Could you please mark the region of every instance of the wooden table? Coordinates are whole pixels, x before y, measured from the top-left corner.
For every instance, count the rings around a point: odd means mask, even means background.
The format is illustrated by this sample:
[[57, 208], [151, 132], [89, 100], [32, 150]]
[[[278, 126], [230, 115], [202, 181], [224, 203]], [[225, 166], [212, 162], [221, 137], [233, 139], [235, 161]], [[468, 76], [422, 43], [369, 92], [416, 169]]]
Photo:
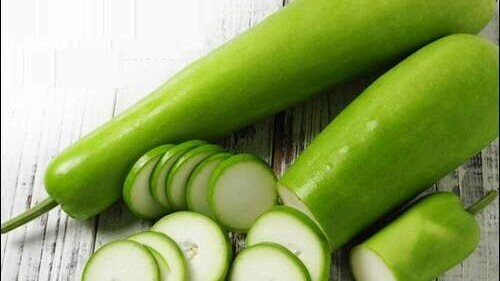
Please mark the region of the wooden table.
[[[2, 221], [26, 209], [47, 196], [43, 186], [43, 174], [49, 160], [65, 147], [100, 124], [121, 112], [189, 62], [258, 22], [267, 15], [282, 8], [285, 0], [75, 0], [2, 0], [2, 59], [1, 113], [2, 136], [1, 171]], [[76, 221], [69, 218], [58, 208], [27, 225], [1, 238], [1, 280], [78, 280], [85, 262], [94, 250], [105, 243], [149, 227], [151, 223], [134, 218], [122, 204], [116, 204], [98, 217], [85, 221]], [[308, 144], [373, 78], [367, 78], [336, 88], [332, 93], [318, 96], [312, 100], [242, 130], [220, 141], [230, 151], [255, 153], [270, 163], [279, 175]], [[485, 191], [499, 188], [498, 144], [497, 140], [434, 186], [430, 190], [451, 190], [459, 194], [467, 205], [482, 196]], [[499, 209], [498, 201], [478, 217], [482, 231], [481, 245], [471, 257], [438, 280], [462, 280], [489, 281], [498, 280], [499, 272]], [[333, 255], [331, 280], [352, 280], [346, 263], [347, 251], [342, 249]], [[497, 16], [482, 34], [498, 44], [498, 2]], [[232, 237], [236, 249], [240, 249], [244, 242], [241, 234]]]

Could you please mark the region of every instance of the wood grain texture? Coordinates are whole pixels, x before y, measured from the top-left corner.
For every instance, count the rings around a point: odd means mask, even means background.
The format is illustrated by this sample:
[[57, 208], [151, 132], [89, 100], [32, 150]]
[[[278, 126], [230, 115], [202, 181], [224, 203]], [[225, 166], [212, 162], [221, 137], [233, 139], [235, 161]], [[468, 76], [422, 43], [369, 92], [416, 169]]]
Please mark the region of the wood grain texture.
[[[28, 208], [47, 196], [43, 186], [43, 175], [48, 162], [60, 151], [86, 133], [118, 114], [144, 96], [166, 79], [195, 58], [208, 52], [287, 4], [288, 0], [89, 0], [8, 0], [2, 1], [1, 128], [1, 214], [2, 221]], [[69, 218], [58, 208], [27, 225], [1, 237], [1, 280], [78, 280], [86, 260], [100, 245], [150, 227], [151, 223], [136, 219], [120, 202], [100, 215], [87, 221], [75, 221]], [[217, 141], [231, 151], [255, 153], [272, 165], [279, 176], [320, 131], [375, 78], [367, 77], [338, 87], [307, 102], [259, 122], [232, 135]], [[498, 139], [427, 191], [450, 190], [458, 193], [467, 205], [471, 203], [489, 190], [499, 188]], [[478, 217], [482, 231], [481, 244], [475, 253], [463, 263], [438, 279], [444, 281], [460, 281], [465, 280], [486, 281], [499, 280], [498, 219], [499, 206], [497, 201]], [[333, 255], [330, 280], [352, 280], [346, 261], [350, 244]], [[481, 34], [498, 44], [498, 4], [495, 19]], [[244, 235], [231, 235], [235, 252], [244, 247]]]

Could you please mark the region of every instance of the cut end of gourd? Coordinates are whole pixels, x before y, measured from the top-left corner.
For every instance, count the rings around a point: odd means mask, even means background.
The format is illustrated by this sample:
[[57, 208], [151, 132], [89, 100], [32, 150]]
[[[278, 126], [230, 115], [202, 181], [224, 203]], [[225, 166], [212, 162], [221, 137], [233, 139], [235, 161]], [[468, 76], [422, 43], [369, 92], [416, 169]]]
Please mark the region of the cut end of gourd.
[[389, 268], [379, 255], [370, 249], [365, 247], [357, 247], [352, 250], [350, 258], [351, 269], [354, 276], [357, 281], [378, 281], [382, 280], [387, 281], [396, 281], [396, 279]]
[[306, 205], [300, 200], [298, 196], [287, 187], [281, 183], [278, 184], [278, 189], [279, 195], [283, 203], [284, 204], [299, 210], [304, 213], [311, 218], [314, 219], [314, 217], [312, 213]]
[[[318, 221], [310, 210], [294, 192], [283, 184], [278, 182], [278, 192], [281, 200], [284, 205], [295, 208], [303, 213], [313, 220], [322, 232], [325, 237], [329, 237]], [[331, 249], [331, 244], [330, 247]]]

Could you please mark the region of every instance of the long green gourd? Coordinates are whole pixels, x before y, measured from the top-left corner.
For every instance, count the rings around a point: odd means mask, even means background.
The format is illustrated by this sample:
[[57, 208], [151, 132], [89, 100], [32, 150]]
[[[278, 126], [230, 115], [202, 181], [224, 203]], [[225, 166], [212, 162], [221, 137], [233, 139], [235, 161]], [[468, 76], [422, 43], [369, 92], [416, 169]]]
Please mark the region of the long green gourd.
[[340, 82], [375, 70], [394, 62], [426, 43], [443, 36], [454, 33], [477, 33], [489, 22], [494, 10], [494, 0], [392, 0], [388, 1], [368, 0], [359, 1], [345, 0], [297, 0], [248, 31], [188, 66], [139, 103], [66, 149], [52, 161], [45, 174], [45, 186], [51, 198], [40, 203], [35, 209], [3, 225], [2, 232], [11, 230], [59, 204], [73, 218], [84, 219], [98, 214], [120, 198], [122, 185], [128, 169], [142, 154], [158, 145], [189, 139], [208, 139], [223, 136], [255, 121], [298, 103]]
[[285, 203], [303, 210], [315, 219], [329, 238], [332, 249], [337, 249], [389, 211], [413, 197], [472, 156], [496, 138], [498, 134], [498, 74], [498, 46], [477, 36], [461, 34], [449, 36], [432, 43], [412, 55], [377, 80], [339, 115], [334, 121], [323, 130], [282, 177], [279, 188], [280, 195]]
[[357, 281], [383, 280], [388, 281], [426, 281], [433, 280], [467, 258], [478, 246], [480, 239], [480, 228], [474, 216], [497, 197], [497, 191], [490, 191], [487, 195], [467, 209], [465, 209], [459, 197], [449, 192], [436, 193], [425, 197], [395, 220], [364, 242], [353, 249], [351, 253], [351, 268]]

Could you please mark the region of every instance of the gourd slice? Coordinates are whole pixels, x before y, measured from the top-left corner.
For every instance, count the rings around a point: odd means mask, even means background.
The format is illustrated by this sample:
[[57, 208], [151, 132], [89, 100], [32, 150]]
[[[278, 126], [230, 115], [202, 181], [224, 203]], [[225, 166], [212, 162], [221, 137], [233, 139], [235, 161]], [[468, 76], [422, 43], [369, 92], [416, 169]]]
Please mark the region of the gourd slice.
[[176, 243], [168, 236], [162, 233], [150, 231], [144, 231], [130, 236], [128, 239], [142, 244], [155, 250], [168, 265], [168, 270], [162, 274], [163, 280], [172, 281], [188, 281], [188, 270], [187, 263], [182, 252]]
[[133, 166], [128, 174], [124, 184], [123, 197], [125, 203], [134, 214], [144, 219], [154, 219], [166, 214], [170, 210], [163, 206], [152, 197], [150, 190], [150, 177], [153, 170], [156, 165], [165, 152], [173, 147], [173, 145], [164, 145], [155, 148], [149, 151], [140, 158]]
[[316, 224], [311, 219], [301, 212], [293, 208], [285, 206], [278, 206], [259, 217], [252, 226], [247, 236], [246, 244], [250, 246], [264, 242], [270, 242], [278, 244], [285, 247], [297, 256], [307, 268], [312, 281], [328, 281], [331, 256], [329, 246], [326, 238]]
[[233, 264], [229, 278], [229, 281], [265, 281], [269, 280], [276, 281], [311, 281], [306, 268], [302, 263], [295, 255], [285, 248], [277, 244], [269, 243], [262, 243], [247, 248], [238, 254]]
[[210, 217], [213, 217], [213, 215], [208, 202], [208, 197], [209, 181], [216, 167], [224, 160], [231, 156], [231, 154], [226, 152], [220, 152], [202, 161], [195, 169], [190, 176], [187, 184], [186, 193], [186, 198], [187, 206], [189, 210], [203, 214]]
[[258, 216], [270, 209], [277, 204], [278, 196], [275, 186], [276, 182], [276, 178], [272, 170], [268, 164], [255, 155], [247, 154], [241, 154], [230, 157], [217, 166], [210, 180], [208, 198], [211, 210], [216, 218], [223, 226], [232, 231], [239, 232], [246, 232]]
[[88, 261], [84, 269], [82, 276], [82, 281], [135, 281], [139, 280], [144, 281], [160, 281], [160, 271], [153, 255], [147, 248], [136, 242], [128, 240], [118, 240], [105, 245], [95, 252]]
[[191, 281], [221, 281], [225, 280], [231, 258], [231, 246], [228, 235], [215, 221], [203, 215], [197, 213], [185, 211], [181, 211], [168, 215], [160, 220], [152, 227], [152, 231], [156, 231], [165, 234], [174, 240], [182, 251], [187, 262]]

